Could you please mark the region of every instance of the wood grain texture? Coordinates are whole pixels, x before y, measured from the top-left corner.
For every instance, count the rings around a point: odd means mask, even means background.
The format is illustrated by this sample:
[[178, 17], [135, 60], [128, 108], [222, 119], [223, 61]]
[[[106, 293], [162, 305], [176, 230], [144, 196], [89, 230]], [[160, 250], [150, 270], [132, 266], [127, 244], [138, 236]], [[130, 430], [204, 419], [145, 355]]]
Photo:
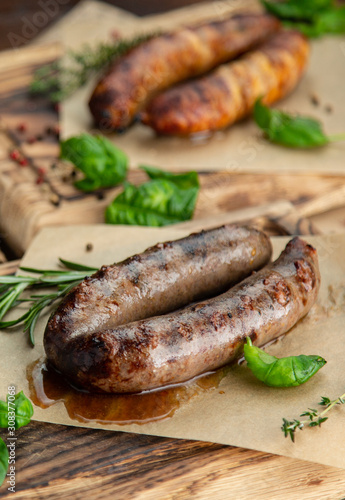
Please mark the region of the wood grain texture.
[[111, 499], [122, 500], [135, 499], [152, 500], [221, 499], [250, 500], [260, 498], [280, 500], [339, 500], [345, 496], [345, 474], [343, 470], [255, 451], [202, 442], [171, 439], [126, 433], [94, 430], [33, 422], [27, 426], [17, 431], [17, 491], [14, 495], [1, 487], [2, 498], [56, 500], [62, 498], [74, 500], [95, 499]]
[[[35, 40], [40, 33], [48, 29], [75, 6], [81, 1], [77, 0], [70, 0], [62, 2], [57, 1], [53, 2], [36, 0], [1, 0], [0, 7], [0, 50], [13, 47], [21, 47]], [[139, 2], [136, 0], [103, 0], [103, 2], [129, 11], [140, 16], [166, 11], [201, 2], [201, 0], [166, 0], [163, 2], [159, 0], [145, 0], [145, 2]], [[46, 5], [46, 9], [41, 8]]]

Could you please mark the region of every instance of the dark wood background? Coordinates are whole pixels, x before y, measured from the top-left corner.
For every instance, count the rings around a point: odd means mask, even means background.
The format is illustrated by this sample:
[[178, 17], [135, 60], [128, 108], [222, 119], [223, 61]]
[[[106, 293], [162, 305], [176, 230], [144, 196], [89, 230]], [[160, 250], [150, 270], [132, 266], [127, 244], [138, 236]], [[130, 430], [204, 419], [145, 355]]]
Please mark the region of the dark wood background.
[[[23, 36], [23, 29], [27, 35], [32, 33], [32, 37], [27, 41], [30, 41], [41, 31], [47, 28], [75, 6], [80, 0], [0, 0], [0, 50], [13, 47], [13, 34], [23, 38], [28, 38]], [[103, 0], [109, 4], [114, 5], [134, 13], [140, 16], [161, 12], [200, 2], [200, 0], [113, 0]], [[38, 13], [44, 10], [42, 5], [45, 5], [48, 13], [56, 11], [55, 15], [51, 15], [42, 17], [42, 25], [45, 17], [49, 18], [47, 22], [41, 27], [37, 26], [41, 22]], [[24, 45], [25, 41], [18, 40], [18, 46]]]

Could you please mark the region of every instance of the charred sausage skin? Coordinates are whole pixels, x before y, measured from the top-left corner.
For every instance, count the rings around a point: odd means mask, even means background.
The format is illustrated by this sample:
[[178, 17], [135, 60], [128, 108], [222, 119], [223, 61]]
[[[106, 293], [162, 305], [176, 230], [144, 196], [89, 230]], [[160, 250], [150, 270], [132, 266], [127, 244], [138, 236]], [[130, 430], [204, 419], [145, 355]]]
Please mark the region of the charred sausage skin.
[[301, 33], [293, 31], [281, 31], [274, 35], [259, 48], [245, 55], [238, 60], [221, 66], [207, 76], [175, 87], [162, 93], [152, 100], [142, 115], [142, 121], [151, 127], [159, 134], [186, 135], [225, 128], [250, 114], [257, 99], [262, 96], [264, 104], [271, 104], [282, 98], [292, 91], [300, 80], [306, 65], [309, 53], [309, 45], [306, 39]]
[[45, 331], [44, 344], [48, 359], [59, 369], [64, 370], [64, 358], [69, 356], [71, 340], [75, 339], [82, 344], [91, 334], [134, 321], [171, 311], [195, 301], [221, 293], [256, 270], [264, 266], [270, 259], [272, 251], [269, 238], [263, 233], [248, 227], [231, 224], [194, 234], [179, 240], [157, 244], [141, 254], [135, 255], [118, 264], [103, 267], [93, 275], [87, 278], [69, 293], [49, 320]]
[[250, 49], [267, 38], [271, 34], [278, 30], [280, 25], [277, 19], [267, 14], [239, 14], [225, 20], [206, 23], [198, 26], [181, 28], [175, 32], [160, 35], [144, 43], [132, 50], [111, 66], [107, 74], [99, 81], [90, 99], [89, 106], [96, 123], [100, 128], [118, 130], [127, 127], [142, 108], [156, 93], [188, 78], [202, 74]]
[[134, 322], [111, 329], [100, 330], [68, 340], [57, 356], [57, 368], [77, 384], [94, 391], [118, 392], [137, 392], [187, 380], [201, 373], [215, 369], [233, 360], [241, 354], [246, 336], [250, 336], [255, 345], [261, 345], [286, 332], [309, 311], [316, 299], [320, 283], [320, 277], [316, 250], [297, 237], [290, 241], [281, 255], [275, 262], [259, 271], [216, 298], [195, 304], [170, 314]]

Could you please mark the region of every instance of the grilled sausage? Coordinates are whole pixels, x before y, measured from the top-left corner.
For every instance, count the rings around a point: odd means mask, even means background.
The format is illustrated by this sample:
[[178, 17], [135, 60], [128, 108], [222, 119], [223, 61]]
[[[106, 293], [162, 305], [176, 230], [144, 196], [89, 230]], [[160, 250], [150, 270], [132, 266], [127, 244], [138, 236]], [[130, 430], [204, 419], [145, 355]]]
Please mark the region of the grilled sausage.
[[194, 234], [176, 241], [162, 243], [148, 249], [141, 254], [133, 256], [118, 264], [103, 267], [92, 276], [87, 278], [68, 294], [48, 322], [44, 338], [44, 344], [48, 359], [59, 369], [64, 372], [64, 360], [70, 359], [70, 345], [74, 338], [82, 344], [95, 333], [134, 321], [175, 310], [194, 301], [221, 293], [266, 264], [270, 259], [272, 251], [269, 238], [264, 234], [254, 229], [235, 225], [227, 225], [218, 228]]
[[60, 305], [48, 326], [57, 332], [67, 330], [75, 335], [82, 334], [102, 328], [110, 328], [129, 322], [174, 310], [191, 302], [216, 295], [248, 276], [251, 272], [264, 266], [270, 259], [272, 253], [270, 240], [265, 234], [252, 228], [230, 224], [221, 227], [192, 234], [187, 237], [171, 242], [160, 243], [142, 253], [131, 257], [118, 264], [103, 267], [92, 276], [87, 278], [70, 293]]
[[185, 79], [199, 75], [221, 64], [250, 49], [267, 38], [273, 33], [279, 29], [280, 25], [276, 18], [267, 14], [241, 14], [222, 21], [211, 22], [190, 28], [186, 27], [172, 33], [163, 34], [148, 41], [135, 48], [111, 66], [109, 71], [98, 83], [91, 97], [89, 105], [96, 122], [100, 128], [119, 130], [127, 127], [142, 108], [157, 92]]
[[301, 33], [292, 31], [283, 31], [274, 35], [258, 49], [247, 54], [238, 60], [221, 66], [209, 75], [175, 87], [157, 96], [148, 106], [147, 110], [143, 112], [142, 121], [151, 127], [159, 134], [188, 135], [199, 132], [212, 131], [224, 128], [245, 117], [251, 113], [257, 98], [263, 96], [264, 104], [270, 104], [282, 98], [292, 91], [300, 79], [307, 62], [309, 51], [309, 45], [306, 39]]
[[[250, 336], [254, 344], [261, 345], [287, 331], [308, 312], [315, 301], [319, 289], [320, 279], [316, 250], [305, 242], [296, 237], [288, 243], [286, 248], [275, 262], [246, 279], [218, 297], [192, 305], [173, 313], [134, 322], [111, 329], [96, 329], [89, 335], [72, 336], [64, 341], [63, 334], [56, 332], [57, 336], [62, 336], [58, 352], [52, 356], [55, 346], [50, 337], [46, 350], [49, 359], [53, 360], [58, 369], [76, 383], [90, 390], [113, 392], [137, 392], [187, 380], [199, 374], [219, 367], [233, 360], [242, 353], [246, 336]], [[48, 336], [52, 337], [52, 331], [48, 328]]]

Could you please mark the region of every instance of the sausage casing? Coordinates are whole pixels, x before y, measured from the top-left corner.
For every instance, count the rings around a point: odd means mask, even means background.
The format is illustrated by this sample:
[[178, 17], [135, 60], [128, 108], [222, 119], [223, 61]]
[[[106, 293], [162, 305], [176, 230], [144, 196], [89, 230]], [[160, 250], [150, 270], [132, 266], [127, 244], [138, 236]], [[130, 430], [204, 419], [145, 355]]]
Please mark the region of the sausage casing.
[[103, 267], [93, 275], [84, 280], [68, 294], [48, 321], [44, 338], [45, 349], [49, 360], [59, 369], [64, 372], [64, 358], [69, 359], [70, 343], [73, 338], [82, 345], [89, 335], [130, 322], [175, 310], [197, 300], [221, 293], [256, 270], [264, 266], [270, 259], [272, 251], [269, 238], [263, 233], [252, 228], [231, 224], [194, 234], [179, 240], [159, 244], [118, 264]]
[[206, 23], [198, 26], [182, 28], [172, 33], [163, 34], [141, 44], [113, 64], [106, 75], [97, 83], [89, 103], [90, 109], [99, 128], [119, 130], [127, 127], [142, 108], [156, 93], [188, 78], [199, 75], [221, 64], [250, 49], [267, 38], [273, 33], [278, 30], [280, 25], [277, 19], [267, 14], [239, 14], [225, 20]]
[[209, 300], [192, 305], [170, 314], [133, 322], [110, 329], [97, 330], [88, 335], [72, 337], [58, 355], [57, 368], [77, 384], [91, 390], [111, 392], [137, 392], [187, 380], [199, 374], [219, 367], [235, 359], [242, 351], [246, 336], [250, 336], [255, 344], [261, 345], [286, 332], [309, 311], [317, 296], [320, 280], [316, 250], [302, 240], [296, 237], [288, 243], [286, 248], [275, 262], [249, 277], [221, 295]]
[[307, 63], [309, 52], [309, 45], [306, 39], [301, 33], [293, 31], [281, 31], [274, 35], [256, 50], [248, 53], [238, 60], [221, 66], [207, 76], [177, 86], [162, 93], [152, 100], [142, 115], [143, 122], [151, 127], [159, 134], [186, 135], [225, 128], [250, 114], [257, 99], [262, 96], [264, 104], [271, 104], [282, 98], [292, 91], [299, 81]]

